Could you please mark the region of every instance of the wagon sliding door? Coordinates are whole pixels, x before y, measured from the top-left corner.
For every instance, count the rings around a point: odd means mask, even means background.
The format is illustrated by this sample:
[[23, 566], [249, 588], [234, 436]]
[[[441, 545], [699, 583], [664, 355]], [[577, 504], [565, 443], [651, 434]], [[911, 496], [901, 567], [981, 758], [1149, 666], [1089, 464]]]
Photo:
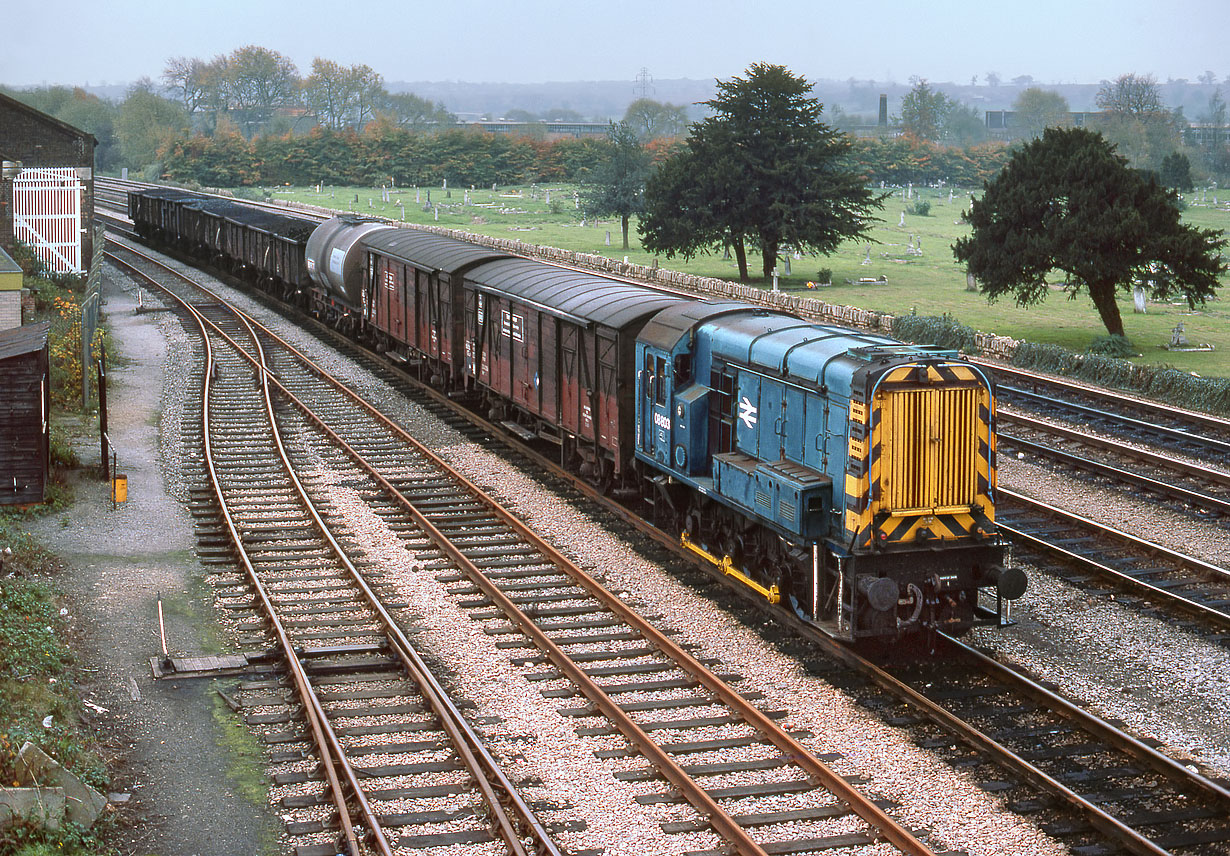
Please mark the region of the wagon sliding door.
[[618, 393], [618, 358], [617, 341], [613, 332], [602, 330], [597, 333], [595, 343], [597, 378], [596, 393], [594, 397], [596, 430], [600, 447], [617, 451], [620, 434], [618, 421], [620, 413]]
[[561, 405], [560, 421], [565, 430], [575, 435], [582, 435], [582, 391], [580, 362], [581, 348], [581, 332], [576, 326], [562, 322], [559, 329], [560, 341], [560, 389], [559, 393]]
[[539, 314], [539, 345], [535, 379], [543, 419], [553, 424], [558, 424], [560, 417], [559, 393], [561, 386], [559, 379], [560, 367], [557, 345], [559, 321], [551, 315]]

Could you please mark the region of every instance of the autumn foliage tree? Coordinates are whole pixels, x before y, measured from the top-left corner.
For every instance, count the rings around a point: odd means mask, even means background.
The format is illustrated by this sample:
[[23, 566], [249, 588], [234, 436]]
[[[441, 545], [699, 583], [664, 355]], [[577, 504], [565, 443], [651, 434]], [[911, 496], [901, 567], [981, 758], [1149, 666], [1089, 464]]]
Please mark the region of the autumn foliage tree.
[[1226, 267], [1219, 253], [1227, 243], [1220, 230], [1200, 229], [1182, 224], [1175, 196], [1160, 185], [1154, 175], [1133, 171], [1101, 134], [1080, 128], [1047, 128], [1042, 137], [1020, 148], [997, 177], [986, 183], [981, 199], [974, 201], [965, 216], [974, 231], [954, 244], [954, 255], [976, 279], [982, 292], [993, 300], [1008, 294], [1022, 307], [1037, 304], [1049, 294], [1048, 276], [1056, 271], [1064, 273], [1062, 288], [1072, 298], [1087, 291], [1110, 335], [1125, 335], [1116, 295], [1140, 283], [1154, 300], [1181, 297], [1193, 308], [1213, 296]]

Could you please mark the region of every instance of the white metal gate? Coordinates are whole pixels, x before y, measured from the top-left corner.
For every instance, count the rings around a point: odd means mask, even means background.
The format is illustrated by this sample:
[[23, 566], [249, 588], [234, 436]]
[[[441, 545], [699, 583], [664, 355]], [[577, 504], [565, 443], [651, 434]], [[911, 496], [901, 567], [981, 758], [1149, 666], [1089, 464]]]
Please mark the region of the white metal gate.
[[38, 258], [51, 270], [57, 273], [81, 273], [81, 208], [82, 186], [75, 167], [33, 168], [22, 170], [14, 179], [14, 229], [17, 240], [32, 246]]

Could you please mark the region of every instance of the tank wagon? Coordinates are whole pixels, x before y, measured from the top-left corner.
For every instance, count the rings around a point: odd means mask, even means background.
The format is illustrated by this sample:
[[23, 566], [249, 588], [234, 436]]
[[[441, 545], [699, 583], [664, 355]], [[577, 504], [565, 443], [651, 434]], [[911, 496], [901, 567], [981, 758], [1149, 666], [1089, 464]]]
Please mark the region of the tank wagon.
[[229, 210], [243, 205], [162, 189], [131, 193], [129, 210], [141, 234], [223, 267], [391, 355], [422, 380], [484, 408], [490, 418], [524, 439], [557, 446], [560, 461], [600, 487], [643, 502], [656, 523], [730, 576], [837, 637], [849, 640], [894, 639], [936, 629], [953, 632], [1004, 619], [1008, 602], [1023, 595], [1027, 582], [1021, 571], [1005, 567], [1005, 542], [995, 526], [995, 389], [991, 378], [955, 353], [824, 325], [743, 302], [704, 300], [503, 253], [446, 237], [348, 216], [323, 223]]

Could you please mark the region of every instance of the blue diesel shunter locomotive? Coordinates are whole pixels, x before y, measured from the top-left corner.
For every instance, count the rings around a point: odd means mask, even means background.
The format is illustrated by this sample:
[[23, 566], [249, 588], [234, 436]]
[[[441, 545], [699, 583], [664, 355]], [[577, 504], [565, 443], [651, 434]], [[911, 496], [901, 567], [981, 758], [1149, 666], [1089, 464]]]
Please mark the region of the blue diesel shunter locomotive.
[[[950, 352], [809, 322], [792, 315], [737, 302], [689, 302], [658, 312], [638, 337], [635, 455], [650, 474], [656, 519], [681, 534], [684, 544], [773, 601], [784, 600], [798, 613], [842, 638], [890, 637], [932, 627], [955, 633], [1004, 616], [1005, 602], [1024, 594], [1024, 574], [1003, 568], [1005, 546], [994, 525], [995, 460], [993, 384], [979, 368]], [[988, 604], [978, 603], [981, 589], [988, 589]]]

